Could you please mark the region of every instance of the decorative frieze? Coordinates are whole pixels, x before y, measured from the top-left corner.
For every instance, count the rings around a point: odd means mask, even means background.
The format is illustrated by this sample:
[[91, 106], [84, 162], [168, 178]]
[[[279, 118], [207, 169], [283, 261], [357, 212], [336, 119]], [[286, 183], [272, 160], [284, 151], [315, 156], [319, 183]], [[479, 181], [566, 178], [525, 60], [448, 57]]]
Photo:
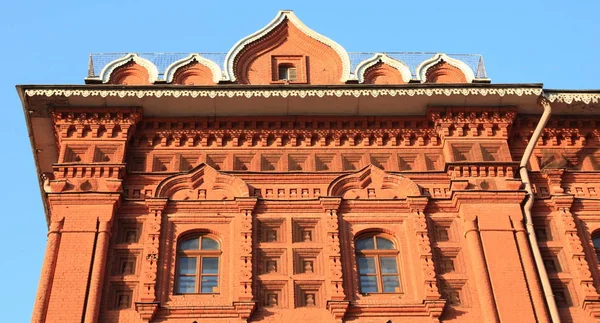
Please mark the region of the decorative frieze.
[[516, 117], [517, 113], [516, 108], [507, 107], [502, 109], [494, 108], [465, 108], [443, 107], [429, 108], [428, 117], [435, 125], [440, 137], [445, 138], [468, 137], [501, 138], [505, 140], [508, 136], [509, 129]]

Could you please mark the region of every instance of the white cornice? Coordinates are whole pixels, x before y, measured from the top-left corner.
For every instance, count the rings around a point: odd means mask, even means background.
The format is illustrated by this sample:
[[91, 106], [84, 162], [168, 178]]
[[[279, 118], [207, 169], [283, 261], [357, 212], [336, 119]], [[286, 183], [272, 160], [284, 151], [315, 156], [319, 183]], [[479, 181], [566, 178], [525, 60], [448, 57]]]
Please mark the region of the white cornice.
[[147, 97], [189, 97], [193, 98], [200, 97], [224, 97], [228, 98], [239, 97], [260, 97], [264, 98], [275, 97], [339, 97], [350, 96], [354, 97], [367, 96], [371, 97], [386, 96], [394, 97], [399, 96], [453, 96], [457, 95], [468, 96], [486, 96], [491, 95], [506, 96], [510, 95], [523, 96], [541, 95], [543, 90], [539, 88], [524, 88], [520, 87], [506, 88], [484, 88], [474, 87], [472, 88], [448, 88], [372, 89], [251, 89], [197, 89], [199, 90], [181, 88], [175, 89], [50, 89], [25, 89], [25, 95], [29, 97], [40, 96], [52, 97], [56, 96], [73, 97], [136, 97], [140, 98]]
[[600, 103], [600, 93], [579, 93], [566, 92], [562, 93], [550, 93], [546, 94], [547, 99], [551, 102], [562, 103], [570, 104], [575, 102], [580, 103], [588, 104], [593, 103]]
[[340, 81], [344, 84], [350, 77], [350, 59], [348, 54], [344, 48], [334, 41], [316, 32], [308, 27], [291, 11], [285, 10], [281, 10], [275, 18], [271, 22], [261, 29], [254, 33], [238, 41], [230, 50], [226, 56], [224, 65], [225, 75], [229, 81], [235, 81], [234, 64], [236, 56], [242, 51], [244, 47], [261, 38], [266, 35], [282, 23], [286, 19], [297, 27], [297, 28], [310, 37], [334, 49], [341, 59], [343, 71]]
[[356, 68], [355, 74], [361, 84], [364, 82], [364, 73], [371, 67], [375, 65], [380, 62], [388, 65], [396, 69], [401, 73], [403, 81], [407, 83], [409, 82], [412, 76], [410, 70], [407, 65], [400, 61], [392, 58], [383, 53], [376, 53], [374, 56], [359, 63]]
[[421, 82], [426, 82], [426, 74], [428, 69], [433, 66], [437, 64], [441, 61], [444, 61], [453, 66], [461, 70], [465, 76], [467, 82], [470, 83], [474, 80], [474, 73], [472, 69], [465, 63], [459, 60], [450, 57], [443, 53], [438, 53], [429, 59], [422, 62], [417, 66], [416, 71], [417, 76]]
[[164, 77], [167, 83], [171, 83], [173, 80], [173, 78], [178, 69], [194, 61], [195, 61], [202, 65], [207, 67], [211, 70], [214, 82], [217, 83], [222, 80], [222, 72], [218, 64], [197, 54], [191, 54], [184, 58], [174, 62], [167, 67], [164, 74]]
[[131, 61], [133, 61], [137, 64], [143, 67], [148, 71], [149, 77], [149, 83], [152, 84], [157, 80], [158, 76], [158, 70], [156, 66], [150, 61], [140, 57], [134, 53], [129, 53], [124, 56], [106, 64], [100, 72], [99, 77], [103, 83], [109, 82], [112, 72], [119, 67], [122, 66]]

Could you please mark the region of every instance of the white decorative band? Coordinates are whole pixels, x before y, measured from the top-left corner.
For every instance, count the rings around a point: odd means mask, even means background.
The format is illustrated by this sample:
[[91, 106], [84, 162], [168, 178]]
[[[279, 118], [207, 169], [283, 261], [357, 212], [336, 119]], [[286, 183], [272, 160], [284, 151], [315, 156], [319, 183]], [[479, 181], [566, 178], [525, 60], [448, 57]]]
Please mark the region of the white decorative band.
[[[455, 95], [472, 96], [479, 96], [496, 95], [500, 96], [511, 95], [522, 96], [541, 95], [543, 91], [541, 88], [426, 88], [422, 89], [288, 89], [275, 89], [271, 90], [265, 89], [258, 90], [254, 89], [202, 89], [198, 90], [186, 89], [69, 89], [25, 89], [25, 94], [30, 97], [36, 96], [93, 97], [136, 97], [140, 98], [147, 97], [195, 97], [226, 97], [230, 98], [237, 97], [261, 97], [265, 98], [274, 97], [335, 97], [352, 96], [356, 97], [367, 96], [373, 97], [384, 96], [451, 96]], [[599, 98], [596, 94], [596, 103]]]
[[594, 103], [600, 103], [600, 93], [548, 93], [546, 96], [549, 101], [553, 103], [555, 102], [559, 103], [563, 103], [570, 104], [574, 102], [579, 102], [587, 104]]

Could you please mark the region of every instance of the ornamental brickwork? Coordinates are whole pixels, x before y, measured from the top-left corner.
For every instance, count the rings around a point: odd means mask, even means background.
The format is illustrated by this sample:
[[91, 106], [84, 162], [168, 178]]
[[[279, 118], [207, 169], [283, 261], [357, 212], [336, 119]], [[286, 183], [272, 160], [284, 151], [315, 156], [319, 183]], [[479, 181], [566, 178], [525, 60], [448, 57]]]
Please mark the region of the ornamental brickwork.
[[[31, 322], [326, 322], [593, 322], [600, 320], [600, 208], [599, 95], [594, 93], [563, 93], [532, 85], [493, 85], [465, 63], [442, 53], [412, 66], [380, 52], [354, 66], [342, 46], [308, 28], [290, 11], [283, 11], [263, 29], [239, 41], [219, 64], [196, 53], [172, 62], [163, 72], [141, 55], [129, 54], [106, 64], [99, 75], [88, 78], [85, 86], [19, 86], [32, 140], [49, 229], [44, 262]], [[549, 104], [554, 114], [536, 137], [541, 111]], [[529, 147], [534, 149], [525, 166], [519, 164]], [[534, 201], [529, 222], [527, 201]], [[524, 166], [530, 178], [520, 175]]]

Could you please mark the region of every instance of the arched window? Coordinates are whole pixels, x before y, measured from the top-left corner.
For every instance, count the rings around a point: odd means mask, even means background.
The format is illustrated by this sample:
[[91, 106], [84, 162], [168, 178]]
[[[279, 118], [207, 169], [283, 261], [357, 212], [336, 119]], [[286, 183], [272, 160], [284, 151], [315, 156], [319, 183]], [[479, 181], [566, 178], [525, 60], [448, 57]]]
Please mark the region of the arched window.
[[358, 238], [355, 243], [359, 277], [360, 289], [360, 293], [397, 293], [401, 292], [398, 266], [397, 261], [398, 252], [393, 242], [388, 239], [378, 235], [372, 235]]
[[219, 242], [209, 236], [203, 235], [196, 235], [180, 241], [178, 245], [177, 259], [176, 292], [178, 294], [211, 293], [219, 293], [219, 263], [221, 252]]
[[595, 252], [598, 258], [598, 262], [600, 263], [600, 231], [597, 231], [592, 234], [592, 239], [595, 250]]

